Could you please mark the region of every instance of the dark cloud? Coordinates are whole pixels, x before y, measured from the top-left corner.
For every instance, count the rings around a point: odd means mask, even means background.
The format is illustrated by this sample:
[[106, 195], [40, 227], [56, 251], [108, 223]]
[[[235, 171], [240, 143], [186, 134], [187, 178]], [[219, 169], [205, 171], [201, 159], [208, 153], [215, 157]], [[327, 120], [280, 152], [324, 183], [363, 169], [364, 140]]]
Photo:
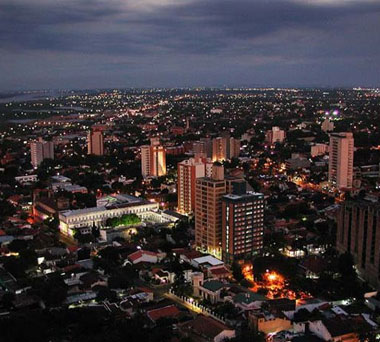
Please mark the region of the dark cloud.
[[[162, 85], [223, 84], [227, 82], [265, 84], [283, 83], [304, 85], [308, 83], [318, 84], [327, 78], [322, 76], [330, 71], [334, 85], [346, 85], [355, 82], [376, 84], [379, 80], [379, 74], [373, 73], [373, 66], [380, 67], [380, 3], [375, 1], [356, 1], [338, 0], [329, 3], [325, 1], [265, 0], [179, 0], [175, 1], [145, 0], [1, 0], [0, 5], [0, 71], [3, 75], [0, 85], [3, 89], [15, 87], [73, 87], [77, 84], [96, 87], [107, 81], [103, 86]], [[346, 79], [340, 79], [341, 70], [346, 68], [348, 74]], [[38, 64], [38, 77], [29, 69]], [[271, 75], [272, 70], [276, 70], [277, 79]], [[312, 71], [305, 81], [306, 70]], [[22, 70], [26, 77], [20, 82]], [[60, 68], [56, 67], [57, 61], [61, 61]], [[352, 69], [355, 64], [360, 72]]]

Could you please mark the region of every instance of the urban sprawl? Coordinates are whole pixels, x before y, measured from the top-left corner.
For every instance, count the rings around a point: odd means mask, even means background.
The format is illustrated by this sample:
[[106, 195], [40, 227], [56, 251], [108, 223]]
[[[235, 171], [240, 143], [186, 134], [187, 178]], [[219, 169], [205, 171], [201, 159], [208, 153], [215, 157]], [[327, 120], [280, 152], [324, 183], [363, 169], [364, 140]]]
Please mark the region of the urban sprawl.
[[294, 342], [341, 341], [352, 342], [380, 340], [380, 194], [380, 89], [190, 88], [186, 89], [140, 89], [81, 91], [41, 91], [0, 94], [0, 341], [141, 341], [198, 342], [247, 341]]

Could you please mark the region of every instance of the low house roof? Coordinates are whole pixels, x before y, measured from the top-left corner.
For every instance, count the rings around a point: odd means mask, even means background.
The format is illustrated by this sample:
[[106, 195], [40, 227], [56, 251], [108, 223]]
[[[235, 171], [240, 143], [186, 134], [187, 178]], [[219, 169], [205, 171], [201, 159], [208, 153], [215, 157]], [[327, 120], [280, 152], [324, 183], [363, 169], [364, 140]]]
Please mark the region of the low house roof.
[[217, 336], [222, 332], [226, 330], [232, 330], [225, 325], [211, 318], [202, 315], [198, 315], [194, 320], [184, 323], [182, 327], [192, 330], [197, 334], [208, 337], [213, 340]]
[[351, 320], [346, 320], [338, 319], [336, 316], [335, 318], [322, 321], [324, 325], [331, 335], [332, 337], [336, 337], [348, 334], [354, 332], [354, 328], [350, 321]]
[[161, 318], [173, 317], [177, 316], [180, 312], [180, 310], [174, 305], [170, 305], [168, 306], [156, 309], [151, 310], [147, 312], [147, 316], [154, 322]]
[[193, 261], [200, 265], [207, 264], [211, 266], [223, 265], [224, 263], [220, 260], [210, 255], [206, 255], [198, 258], [193, 259]]
[[144, 255], [148, 255], [157, 257], [157, 254], [153, 252], [149, 251], [139, 250], [135, 252], [128, 255], [128, 259], [129, 259], [133, 262], [139, 259]]
[[221, 275], [227, 274], [227, 275], [231, 273], [224, 265], [222, 266], [220, 266], [209, 269], [209, 271], [211, 274], [216, 276]]
[[202, 287], [210, 291], [215, 292], [221, 289], [227, 285], [217, 280], [208, 280], [210, 281], [205, 281], [202, 285]]
[[240, 293], [236, 295], [233, 299], [234, 302], [237, 303], [249, 305], [250, 304], [257, 301], [266, 301], [266, 298], [263, 296], [259, 294], [252, 292], [248, 292], [244, 293]]

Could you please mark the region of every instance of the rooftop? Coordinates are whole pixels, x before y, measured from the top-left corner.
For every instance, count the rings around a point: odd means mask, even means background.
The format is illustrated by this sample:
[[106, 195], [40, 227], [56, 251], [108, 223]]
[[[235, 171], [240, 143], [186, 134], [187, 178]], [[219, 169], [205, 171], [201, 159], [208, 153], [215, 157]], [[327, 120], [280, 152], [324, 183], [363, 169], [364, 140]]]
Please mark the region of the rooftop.
[[129, 207], [146, 204], [151, 204], [151, 202], [144, 200], [140, 198], [128, 195], [111, 195], [97, 201], [97, 207], [95, 207], [73, 210], [67, 210], [60, 212], [60, 215], [67, 217], [79, 215], [84, 215], [86, 214], [100, 212], [106, 210], [111, 210], [113, 209]]
[[259, 294], [252, 292], [247, 292], [245, 293], [240, 293], [236, 295], [233, 299], [235, 303], [246, 304], [248, 305], [256, 301], [266, 301], [266, 298], [263, 296]]
[[151, 310], [147, 312], [147, 316], [153, 321], [157, 321], [158, 319], [168, 317], [172, 317], [177, 316], [180, 312], [180, 310], [174, 305], [170, 305], [168, 306], [156, 309]]
[[217, 280], [210, 280], [203, 283], [202, 287], [210, 291], [215, 292], [225, 287], [225, 284]]
[[262, 199], [264, 198], [264, 194], [262, 193], [250, 192], [246, 192], [248, 193], [240, 195], [232, 194], [228, 194], [223, 196], [223, 198], [230, 200], [242, 200], [254, 198], [257, 199]]
[[206, 317], [202, 315], [198, 315], [194, 320], [187, 322], [182, 325], [183, 328], [187, 328], [193, 330], [197, 334], [204, 336], [206, 336], [212, 340], [222, 332], [226, 330], [232, 330], [225, 325], [209, 317]]
[[198, 265], [207, 264], [211, 265], [212, 266], [222, 265], [223, 263], [222, 261], [210, 255], [206, 255], [208, 256], [204, 256], [197, 258], [196, 258], [192, 260], [198, 264]]

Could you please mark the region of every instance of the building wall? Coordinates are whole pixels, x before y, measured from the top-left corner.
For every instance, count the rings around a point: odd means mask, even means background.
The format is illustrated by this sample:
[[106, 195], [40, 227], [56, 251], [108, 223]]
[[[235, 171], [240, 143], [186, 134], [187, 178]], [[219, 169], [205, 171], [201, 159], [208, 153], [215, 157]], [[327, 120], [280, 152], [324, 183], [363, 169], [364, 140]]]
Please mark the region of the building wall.
[[222, 342], [227, 341], [234, 338], [236, 336], [235, 331], [236, 330], [224, 330], [214, 338], [214, 342]]
[[322, 131], [326, 132], [333, 131], [334, 129], [334, 123], [327, 118], [323, 121], [323, 122], [321, 126]]
[[230, 139], [229, 147], [229, 151], [228, 158], [230, 159], [234, 158], [238, 158], [240, 154], [240, 150], [241, 144], [240, 140], [232, 137]]
[[62, 212], [59, 214], [60, 226], [60, 230], [65, 234], [71, 235], [71, 230], [77, 228], [88, 226], [92, 227], [93, 225], [100, 226], [104, 225], [104, 224], [108, 218], [119, 217], [126, 214], [136, 214], [144, 219], [147, 214], [149, 216], [150, 211], [158, 209], [158, 203], [146, 203], [138, 205], [123, 208], [96, 210], [93, 211], [86, 209], [81, 210], [81, 209], [73, 211], [69, 214], [69, 216], [67, 212]]
[[177, 172], [178, 176], [177, 181], [178, 185], [177, 189], [178, 197], [178, 209], [179, 213], [188, 214], [195, 211], [195, 197], [196, 179], [198, 178], [210, 176], [210, 169], [212, 169], [212, 164], [209, 160], [202, 158], [191, 158], [191, 159], [180, 162], [177, 167]]
[[141, 146], [141, 170], [143, 178], [150, 177], [160, 177], [166, 175], [167, 170], [166, 169], [166, 153], [165, 148], [157, 143], [156, 139], [152, 139], [152, 145], [147, 145]]
[[151, 146], [151, 176], [154, 177], [160, 177], [166, 175], [166, 155], [165, 148], [162, 146]]
[[292, 322], [289, 320], [285, 318], [281, 318], [275, 317], [277, 318], [267, 320], [264, 318], [258, 318], [257, 326], [257, 330], [267, 335], [268, 334], [273, 333], [277, 333], [284, 330], [290, 330], [292, 327]]
[[318, 144], [311, 146], [311, 156], [314, 157], [318, 156], [323, 155], [328, 152], [328, 148], [329, 146], [325, 144]]
[[103, 135], [101, 131], [90, 131], [88, 134], [87, 138], [88, 150], [88, 154], [92, 154], [100, 156], [104, 154], [104, 140]]
[[265, 140], [272, 145], [276, 143], [281, 143], [284, 141], [285, 137], [285, 131], [282, 130], [278, 127], [272, 127], [272, 130], [268, 130], [266, 133], [266, 137]]
[[141, 146], [141, 165], [142, 175], [144, 178], [149, 176], [150, 174], [151, 165], [150, 164], [151, 157], [150, 156], [150, 146], [148, 145], [143, 145], [145, 146]]
[[245, 195], [232, 197], [227, 195], [222, 198], [222, 252], [223, 260], [227, 263], [231, 263], [235, 260], [239, 260], [249, 258], [263, 249], [263, 233], [264, 211], [264, 198], [262, 194], [258, 195], [250, 195]]
[[330, 135], [329, 169], [329, 181], [330, 185], [339, 189], [346, 188], [352, 188], [353, 178], [353, 168], [354, 146], [354, 141], [352, 133], [335, 133]]
[[228, 159], [227, 156], [227, 139], [223, 137], [218, 137], [213, 139], [212, 144], [212, 161], [216, 161], [220, 162]]
[[339, 252], [342, 253], [349, 251], [353, 256], [356, 265], [361, 276], [368, 281], [371, 285], [376, 287], [380, 286], [380, 204], [350, 201], [352, 202], [344, 202], [339, 209], [337, 220], [337, 238], [336, 245]]
[[226, 192], [226, 184], [225, 180], [214, 180], [210, 178], [201, 178], [196, 180], [196, 191], [195, 214], [195, 240], [197, 248], [201, 250], [209, 253], [221, 259], [222, 221], [221, 223], [222, 211], [222, 205], [221, 198]]
[[44, 159], [54, 159], [54, 143], [50, 141], [45, 141], [40, 138], [39, 141], [32, 142], [30, 145], [31, 151], [31, 164], [36, 168], [39, 166]]

